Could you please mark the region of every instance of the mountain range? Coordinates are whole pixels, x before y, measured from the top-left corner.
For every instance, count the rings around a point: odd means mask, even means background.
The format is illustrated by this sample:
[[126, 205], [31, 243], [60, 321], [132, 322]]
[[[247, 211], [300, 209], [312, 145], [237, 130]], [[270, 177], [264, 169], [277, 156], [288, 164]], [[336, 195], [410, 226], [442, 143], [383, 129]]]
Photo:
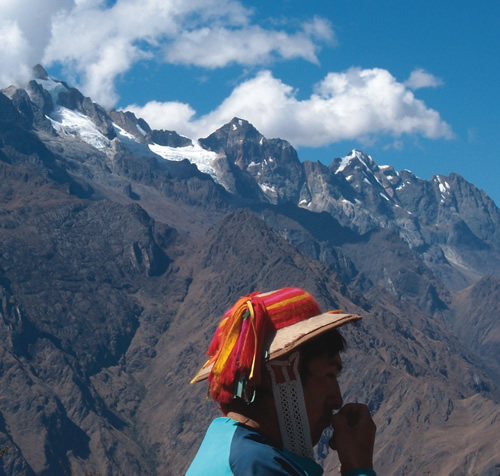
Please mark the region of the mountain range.
[[[343, 330], [349, 344], [341, 383], [345, 401], [367, 402], [378, 426], [375, 466], [379, 474], [500, 475], [500, 325], [496, 314], [500, 304], [500, 211], [489, 197], [458, 174], [436, 175], [427, 181], [388, 165], [379, 165], [367, 154], [356, 149], [328, 164], [300, 160], [296, 151], [286, 140], [265, 138], [245, 119], [235, 118], [207, 137], [194, 140], [170, 131], [152, 130], [145, 120], [125, 111], [108, 111], [74, 88], [49, 76], [41, 66], [36, 66], [30, 83], [0, 91], [0, 475], [107, 474], [179, 475], [184, 473], [217, 409], [206, 398], [206, 386], [188, 384], [200, 366], [218, 320], [231, 304], [248, 292], [296, 285], [314, 294], [323, 309], [339, 308], [365, 316], [361, 325]], [[334, 455], [327, 452], [327, 434], [316, 448], [316, 456], [328, 470], [338, 465]]]

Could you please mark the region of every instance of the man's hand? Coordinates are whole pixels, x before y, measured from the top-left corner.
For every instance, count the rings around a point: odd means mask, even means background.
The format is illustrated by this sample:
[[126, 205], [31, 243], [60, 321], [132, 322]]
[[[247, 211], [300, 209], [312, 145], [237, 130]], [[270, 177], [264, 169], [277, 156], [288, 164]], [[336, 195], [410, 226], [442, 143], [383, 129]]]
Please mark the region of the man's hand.
[[373, 454], [376, 426], [372, 419], [369, 410], [365, 404], [349, 403], [342, 407], [332, 418], [332, 424], [334, 431], [334, 435], [330, 441], [330, 447], [338, 452], [339, 459], [342, 466], [342, 475], [346, 474], [353, 469], [360, 468], [373, 468]]

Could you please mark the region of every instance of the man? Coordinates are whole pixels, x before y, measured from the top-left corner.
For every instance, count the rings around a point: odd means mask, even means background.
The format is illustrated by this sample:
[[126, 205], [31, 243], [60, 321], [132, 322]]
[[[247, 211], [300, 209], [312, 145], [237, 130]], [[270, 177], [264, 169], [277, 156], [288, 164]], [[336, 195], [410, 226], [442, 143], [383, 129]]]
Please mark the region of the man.
[[317, 444], [325, 428], [331, 424], [335, 433], [329, 444], [338, 453], [342, 476], [374, 475], [372, 459], [376, 427], [365, 404], [344, 404], [336, 378], [343, 367], [340, 352], [344, 351], [345, 341], [336, 328], [348, 323], [358, 321], [361, 316], [332, 312], [322, 313], [313, 297], [305, 291], [297, 288], [285, 288], [264, 294], [254, 293], [243, 297], [223, 316], [208, 351], [209, 359], [192, 382], [208, 379], [211, 397], [219, 405], [225, 417], [216, 418], [211, 424], [196, 456], [187, 472], [187, 476], [208, 475], [273, 475], [314, 476], [323, 474], [323, 470], [313, 459], [313, 446]]

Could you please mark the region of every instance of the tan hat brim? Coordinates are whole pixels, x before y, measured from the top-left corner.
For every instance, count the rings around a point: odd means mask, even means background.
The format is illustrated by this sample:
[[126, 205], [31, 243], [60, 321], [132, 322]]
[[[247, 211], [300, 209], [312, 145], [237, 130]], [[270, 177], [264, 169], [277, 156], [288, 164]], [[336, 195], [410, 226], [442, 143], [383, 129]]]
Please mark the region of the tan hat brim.
[[[268, 354], [268, 360], [273, 360], [288, 353], [297, 347], [319, 335], [329, 330], [340, 327], [348, 323], [362, 320], [361, 316], [353, 314], [346, 314], [327, 312], [312, 317], [278, 330], [269, 336], [266, 347]], [[199, 382], [207, 379], [214, 364], [211, 364], [199, 372], [192, 382]]]

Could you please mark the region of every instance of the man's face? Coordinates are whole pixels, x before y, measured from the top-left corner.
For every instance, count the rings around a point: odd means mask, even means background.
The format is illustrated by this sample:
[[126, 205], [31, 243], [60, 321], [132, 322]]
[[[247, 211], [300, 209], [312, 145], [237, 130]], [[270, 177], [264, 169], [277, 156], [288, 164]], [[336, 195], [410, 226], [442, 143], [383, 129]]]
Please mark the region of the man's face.
[[303, 380], [303, 388], [306, 407], [310, 427], [312, 442], [313, 446], [317, 444], [324, 429], [331, 424], [332, 411], [341, 408], [343, 401], [341, 392], [337, 381], [337, 377], [342, 368], [342, 361], [339, 353], [332, 357], [325, 354], [310, 360], [307, 370], [308, 375]]

